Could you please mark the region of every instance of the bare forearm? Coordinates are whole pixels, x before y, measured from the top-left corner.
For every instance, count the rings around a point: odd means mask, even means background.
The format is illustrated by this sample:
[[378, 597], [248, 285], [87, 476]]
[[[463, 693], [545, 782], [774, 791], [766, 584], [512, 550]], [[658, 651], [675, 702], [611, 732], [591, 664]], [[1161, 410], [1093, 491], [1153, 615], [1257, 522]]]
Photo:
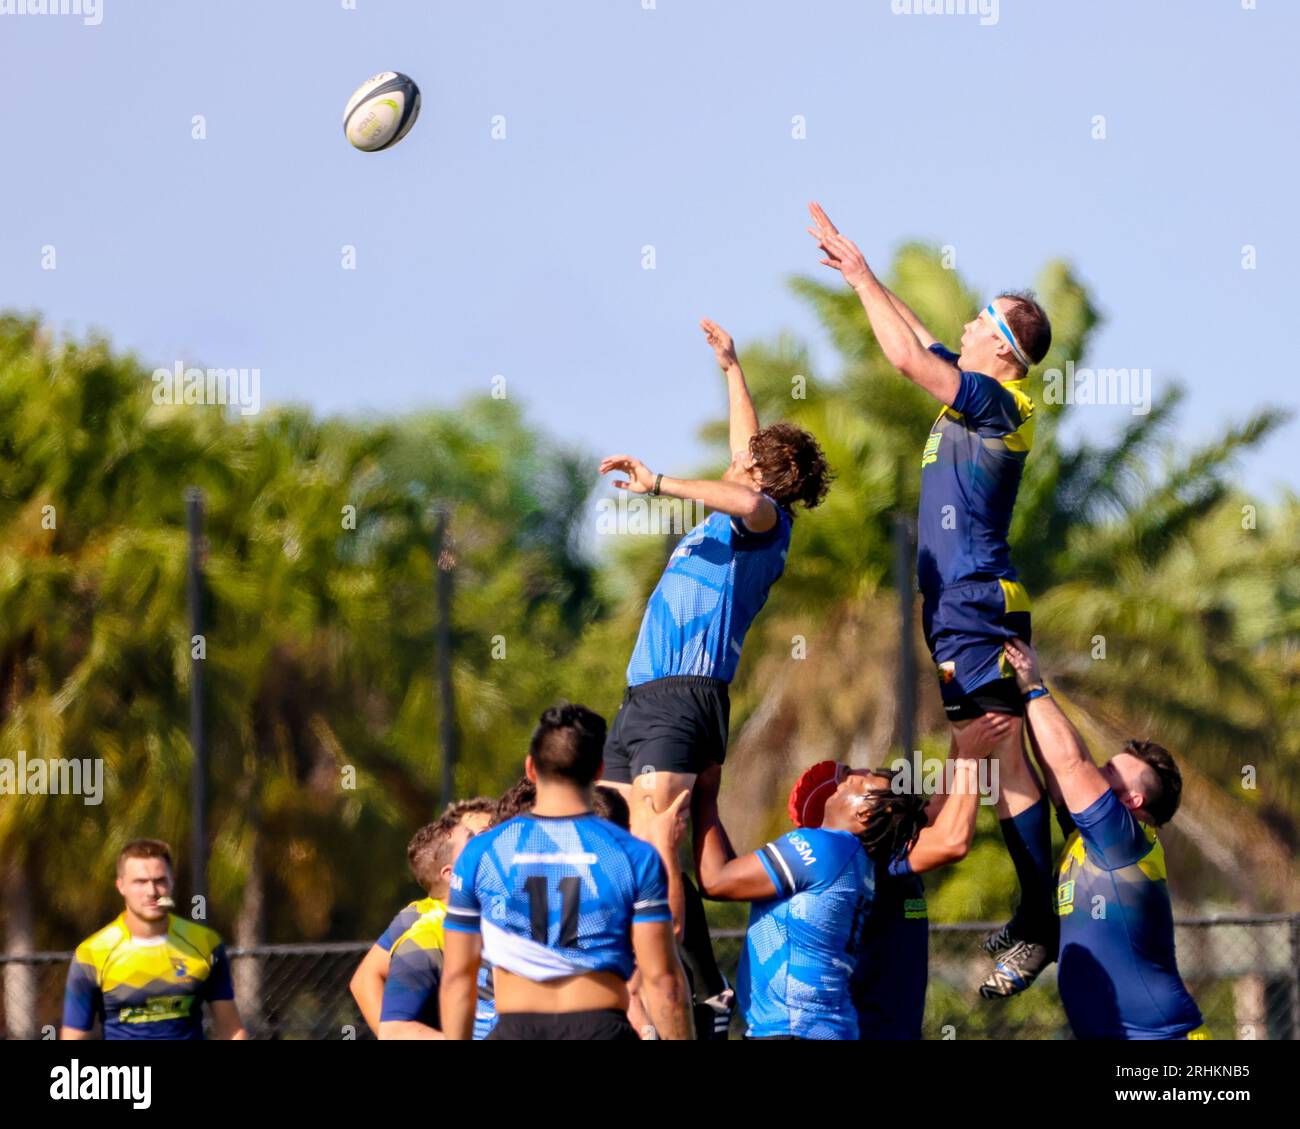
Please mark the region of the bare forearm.
[[737, 857], [717, 814], [716, 805], [703, 805], [697, 815], [695, 846], [696, 852], [696, 866], [701, 892], [707, 896], [714, 896], [725, 867]]
[[468, 1040], [472, 1037], [476, 995], [475, 976], [457, 976], [450, 979], [444, 977], [440, 998], [440, 1009], [443, 1026], [443, 1037], [449, 1040]]
[[377, 946], [372, 946], [355, 971], [349, 987], [363, 1018], [374, 1034], [378, 1033], [387, 966], [388, 954]]
[[685, 975], [678, 961], [674, 972], [663, 974], [644, 984], [642, 994], [651, 1020], [660, 1038], [666, 1040], [690, 1040], [693, 1035], [691, 1011], [687, 993]]
[[890, 289], [881, 285], [886, 294], [898, 313], [911, 329], [922, 346], [927, 349], [938, 340], [928, 329], [908, 304]]
[[660, 856], [664, 863], [667, 876], [668, 899], [673, 922], [674, 935], [679, 942], [684, 935], [685, 913], [685, 896], [681, 868], [675, 852], [660, 850]]
[[976, 759], [955, 758], [952, 784], [945, 803], [932, 828], [940, 842], [957, 858], [964, 857], [972, 840], [980, 802], [978, 770], [979, 763]]
[[1042, 774], [1044, 783], [1053, 807], [1059, 809], [1063, 804], [1063, 797], [1059, 782], [1054, 771], [1047, 764], [1032, 726], [1027, 726], [1029, 741], [1033, 756]]
[[660, 493], [668, 496], [699, 501], [709, 508], [743, 520], [756, 518], [766, 503], [762, 495], [751, 488], [735, 483], [716, 480], [689, 480], [673, 478], [665, 475], [660, 482]]
[[729, 402], [729, 435], [731, 452], [747, 451], [752, 437], [759, 429], [759, 422], [740, 364], [734, 362], [726, 371]]
[[864, 276], [854, 283], [854, 289], [860, 298], [878, 342], [890, 363], [901, 369], [917, 351], [923, 351], [922, 345], [908, 321], [900, 311], [890, 293], [868, 267]]
[[1040, 763], [1046, 771], [1055, 776], [1070, 772], [1080, 763], [1091, 763], [1091, 756], [1080, 734], [1050, 695], [1043, 695], [1029, 702], [1027, 708], [1027, 719], [1031, 733], [1031, 740]]
[[427, 1025], [414, 1021], [385, 1021], [380, 1023], [378, 1037], [382, 1041], [396, 1040], [401, 1041], [419, 1040], [440, 1041], [445, 1039], [443, 1033]]
[[913, 873], [923, 873], [965, 858], [972, 842], [979, 804], [978, 760], [962, 758], [953, 760], [954, 769], [951, 789], [946, 792], [930, 826], [924, 828], [908, 857]]

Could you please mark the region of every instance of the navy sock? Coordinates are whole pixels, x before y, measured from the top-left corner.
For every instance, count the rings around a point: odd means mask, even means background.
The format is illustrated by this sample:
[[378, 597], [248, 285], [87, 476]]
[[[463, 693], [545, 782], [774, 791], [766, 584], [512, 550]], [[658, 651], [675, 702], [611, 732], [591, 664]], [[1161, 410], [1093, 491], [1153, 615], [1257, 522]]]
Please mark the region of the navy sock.
[[1046, 945], [1054, 953], [1058, 934], [1058, 923], [1054, 908], [1054, 870], [1051, 849], [1050, 806], [1045, 797], [1015, 817], [998, 821], [1019, 881], [1021, 895], [1019, 905], [1013, 918], [1013, 932], [1018, 938]]

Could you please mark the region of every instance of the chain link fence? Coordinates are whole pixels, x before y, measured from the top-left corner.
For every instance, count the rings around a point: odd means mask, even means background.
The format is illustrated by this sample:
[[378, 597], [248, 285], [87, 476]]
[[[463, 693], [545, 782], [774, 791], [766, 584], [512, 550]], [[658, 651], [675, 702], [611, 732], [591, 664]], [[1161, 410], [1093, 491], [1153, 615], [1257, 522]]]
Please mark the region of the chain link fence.
[[[1300, 1039], [1300, 914], [1180, 920], [1176, 931], [1179, 968], [1215, 1039]], [[295, 944], [229, 950], [239, 1009], [251, 1036], [260, 1039], [371, 1039], [350, 995], [348, 981], [370, 942]], [[990, 964], [978, 945], [991, 923], [931, 926], [929, 983], [924, 1032], [929, 1039], [1065, 1039], [1071, 1037], [1056, 989], [1054, 964], [1032, 989], [1008, 1001], [982, 1001], [976, 991]], [[70, 952], [0, 956], [0, 1039], [56, 1038]], [[716, 931], [713, 940], [719, 964], [733, 982], [744, 940], [743, 931]]]

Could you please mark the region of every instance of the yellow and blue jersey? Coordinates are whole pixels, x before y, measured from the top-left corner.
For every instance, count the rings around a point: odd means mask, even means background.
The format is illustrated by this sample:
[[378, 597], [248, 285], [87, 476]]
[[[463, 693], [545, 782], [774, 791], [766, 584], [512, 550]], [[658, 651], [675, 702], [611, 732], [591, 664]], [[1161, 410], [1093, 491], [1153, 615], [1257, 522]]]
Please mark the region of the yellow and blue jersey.
[[420, 917], [443, 903], [436, 899], [427, 897], [412, 901], [398, 911], [375, 943], [386, 952], [391, 952], [397, 940], [413, 926]]
[[[1034, 406], [1026, 390], [1026, 380], [1000, 382], [984, 374], [962, 371], [957, 395], [952, 406], [943, 408], [935, 422], [923, 450], [918, 528], [918, 581], [921, 592], [930, 600], [944, 587], [975, 579], [1016, 579], [1008, 541], [1013, 510], [1034, 431]], [[955, 365], [959, 357], [937, 343], [930, 350]]]
[[878, 876], [871, 912], [864, 931], [862, 956], [849, 984], [858, 1019], [860, 1040], [915, 1040], [921, 1038], [928, 981], [929, 920], [923, 880], [905, 858], [891, 863], [887, 873]]
[[448, 931], [482, 932], [484, 957], [495, 966], [537, 982], [605, 970], [627, 980], [633, 973], [632, 924], [670, 921], [666, 872], [655, 848], [593, 813], [552, 818], [527, 812], [472, 838], [454, 865], [445, 926]]
[[[429, 906], [391, 946], [390, 964], [381, 1006], [380, 1021], [416, 1021], [441, 1031], [439, 1000], [442, 979], [446, 905], [441, 899], [425, 898], [420, 903]], [[490, 964], [485, 961], [480, 964], [473, 1040], [483, 1040], [496, 1024], [496, 1016]]]
[[1182, 1039], [1202, 1025], [1201, 1014], [1180, 976], [1176, 961], [1172, 910], [1167, 886], [1164, 853], [1155, 829], [1135, 817], [1109, 789], [1083, 812], [1071, 813], [1077, 829], [1067, 841], [1059, 866], [1056, 902], [1061, 928], [1058, 980], [1061, 999], [1075, 1036], [1081, 1039]]
[[756, 853], [776, 889], [775, 897], [752, 904], [736, 985], [737, 1001], [752, 1039], [791, 1036], [804, 1039], [851, 1040], [858, 1037], [858, 1022], [850, 991], [850, 978], [858, 962], [875, 889], [875, 868], [858, 838], [847, 831], [805, 828], [787, 833]]
[[681, 539], [649, 601], [626, 673], [629, 687], [672, 676], [705, 676], [728, 682], [734, 678], [746, 633], [768, 597], [771, 586], [783, 573], [791, 535], [792, 517], [773, 501], [778, 520], [772, 529], [757, 534], [747, 529], [742, 521], [719, 511], [711, 514]]
[[440, 1031], [439, 998], [443, 965], [445, 903], [437, 899], [426, 899], [433, 904], [392, 944], [388, 975], [385, 981], [380, 1021], [417, 1021]]
[[81, 1031], [91, 1030], [97, 1017], [102, 1020], [104, 1039], [202, 1039], [201, 1003], [234, 998], [228, 960], [219, 935], [209, 928], [170, 914], [167, 933], [156, 938], [136, 938], [128, 931], [124, 914], [78, 945], [68, 974], [62, 1024]]

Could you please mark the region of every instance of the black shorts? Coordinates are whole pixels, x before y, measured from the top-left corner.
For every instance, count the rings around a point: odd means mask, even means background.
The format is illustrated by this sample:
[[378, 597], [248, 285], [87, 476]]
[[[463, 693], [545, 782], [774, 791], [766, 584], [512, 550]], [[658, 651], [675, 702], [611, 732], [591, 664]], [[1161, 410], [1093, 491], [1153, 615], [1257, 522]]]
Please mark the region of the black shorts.
[[502, 1013], [486, 1040], [540, 1041], [640, 1041], [640, 1037], [628, 1021], [625, 1013], [614, 1009], [604, 1009], [561, 1013]]
[[627, 688], [621, 707], [610, 728], [604, 750], [604, 781], [631, 785], [634, 777], [651, 770], [697, 775], [710, 765], [724, 762], [728, 738], [730, 709], [728, 683], [704, 676], [672, 676]]
[[1001, 678], [984, 684], [950, 701], [945, 701], [945, 712], [951, 722], [975, 719], [987, 713], [996, 713], [1023, 716], [1025, 712], [1023, 697], [1015, 678]]

